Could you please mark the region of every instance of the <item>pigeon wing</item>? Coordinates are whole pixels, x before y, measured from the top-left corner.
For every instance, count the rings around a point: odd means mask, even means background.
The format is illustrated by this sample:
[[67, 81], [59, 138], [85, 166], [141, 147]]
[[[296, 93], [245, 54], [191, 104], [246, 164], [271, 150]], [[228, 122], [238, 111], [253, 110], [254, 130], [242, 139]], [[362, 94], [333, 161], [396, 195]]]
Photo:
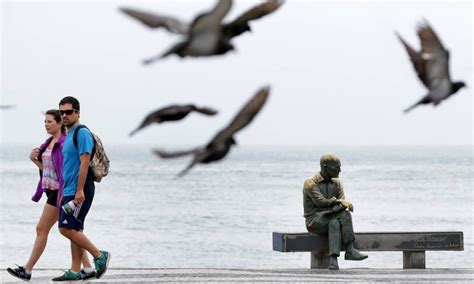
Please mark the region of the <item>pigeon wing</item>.
[[220, 24], [225, 16], [229, 11], [232, 5], [232, 0], [219, 0], [216, 6], [210, 12], [204, 13], [196, 17], [191, 25], [190, 30], [190, 34], [204, 33], [211, 31], [215, 32], [219, 32], [220, 28]]
[[129, 134], [131, 136], [133, 135], [140, 130], [154, 123], [159, 123], [161, 120], [161, 110], [157, 110], [152, 112], [146, 116], [138, 127]]
[[225, 31], [242, 30], [236, 27], [244, 25], [250, 21], [258, 19], [276, 11], [284, 2], [281, 0], [270, 0], [258, 5], [251, 8], [242, 14], [233, 21], [224, 25], [223, 27], [225, 32], [224, 33], [232, 37], [239, 35], [240, 34], [230, 34]]
[[397, 36], [405, 48], [408, 54], [416, 72], [419, 78], [427, 88], [429, 88], [429, 84], [428, 79], [426, 72], [426, 61], [422, 58], [421, 53], [415, 51], [397, 32], [396, 34]]
[[179, 56], [183, 56], [179, 53], [181, 53], [181, 51], [187, 47], [188, 43], [187, 41], [182, 41], [177, 43], [172, 46], [165, 52], [161, 54], [148, 58], [145, 59], [141, 62], [145, 65], [149, 65], [155, 62], [156, 61], [166, 57], [170, 55], [175, 54]]
[[170, 152], [159, 149], [154, 149], [153, 152], [160, 157], [164, 159], [172, 158], [176, 158], [192, 154], [196, 154], [203, 150], [200, 147], [199, 148], [195, 148], [193, 149], [180, 151]]
[[230, 139], [235, 133], [249, 124], [259, 112], [261, 110], [267, 99], [269, 94], [269, 87], [264, 87], [258, 91], [254, 97], [249, 101], [247, 103], [234, 118], [230, 124], [224, 129], [219, 132], [213, 139], [210, 143], [218, 143]]
[[421, 51], [421, 57], [426, 61], [425, 65], [426, 71], [426, 79], [430, 90], [441, 84], [446, 83], [446, 81], [450, 82], [450, 78], [448, 65], [449, 61], [449, 52], [444, 47], [436, 34], [426, 21], [420, 25], [417, 30], [421, 43], [422, 48]]
[[119, 9], [127, 15], [141, 22], [145, 25], [151, 28], [158, 28], [162, 27], [170, 32], [180, 34], [186, 34], [189, 28], [187, 24], [178, 19], [174, 17], [162, 15], [151, 13], [129, 8], [123, 7]]

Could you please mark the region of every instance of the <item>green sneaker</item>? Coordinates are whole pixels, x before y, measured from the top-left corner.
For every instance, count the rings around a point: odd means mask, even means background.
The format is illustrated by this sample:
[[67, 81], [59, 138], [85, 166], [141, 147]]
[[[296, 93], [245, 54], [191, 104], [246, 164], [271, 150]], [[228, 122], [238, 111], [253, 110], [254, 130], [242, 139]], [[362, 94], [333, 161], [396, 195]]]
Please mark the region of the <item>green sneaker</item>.
[[109, 252], [104, 251], [100, 251], [101, 253], [100, 257], [94, 258], [94, 262], [96, 270], [96, 278], [98, 279], [102, 277], [102, 276], [106, 271], [108, 267], [111, 255]]
[[63, 275], [52, 279], [52, 281], [69, 281], [82, 280], [82, 277], [80, 272], [74, 272], [70, 270], [67, 270]]

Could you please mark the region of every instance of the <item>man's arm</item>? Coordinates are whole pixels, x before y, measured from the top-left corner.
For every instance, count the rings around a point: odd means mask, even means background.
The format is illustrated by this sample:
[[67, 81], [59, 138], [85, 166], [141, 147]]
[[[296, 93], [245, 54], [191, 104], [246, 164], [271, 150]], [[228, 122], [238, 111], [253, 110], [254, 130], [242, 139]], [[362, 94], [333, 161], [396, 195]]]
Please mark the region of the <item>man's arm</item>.
[[78, 180], [75, 199], [76, 199], [76, 202], [80, 203], [84, 202], [85, 198], [84, 191], [84, 186], [87, 179], [90, 162], [91, 154], [93, 149], [94, 141], [90, 132], [86, 128], [78, 129], [78, 147], [80, 160], [80, 164]]
[[78, 180], [77, 188], [75, 198], [76, 203], [81, 204], [84, 202], [85, 198], [84, 191], [84, 187], [87, 177], [89, 168], [90, 160], [90, 154], [86, 153], [85, 153], [81, 155], [80, 156], [80, 166]]
[[341, 205], [353, 212], [353, 206], [350, 202], [345, 199], [344, 189], [342, 183], [339, 181], [341, 180], [336, 180], [336, 185], [338, 189], [336, 203]]

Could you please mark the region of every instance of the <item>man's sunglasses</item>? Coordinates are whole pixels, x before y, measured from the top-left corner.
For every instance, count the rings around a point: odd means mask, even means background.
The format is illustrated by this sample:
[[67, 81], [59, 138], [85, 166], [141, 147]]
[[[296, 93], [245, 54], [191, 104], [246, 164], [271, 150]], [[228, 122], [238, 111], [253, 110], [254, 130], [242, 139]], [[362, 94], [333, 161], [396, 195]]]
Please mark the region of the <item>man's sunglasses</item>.
[[71, 109], [69, 110], [59, 110], [60, 114], [62, 115], [67, 114], [65, 115], [70, 115], [74, 113], [75, 112], [77, 111], [75, 109]]

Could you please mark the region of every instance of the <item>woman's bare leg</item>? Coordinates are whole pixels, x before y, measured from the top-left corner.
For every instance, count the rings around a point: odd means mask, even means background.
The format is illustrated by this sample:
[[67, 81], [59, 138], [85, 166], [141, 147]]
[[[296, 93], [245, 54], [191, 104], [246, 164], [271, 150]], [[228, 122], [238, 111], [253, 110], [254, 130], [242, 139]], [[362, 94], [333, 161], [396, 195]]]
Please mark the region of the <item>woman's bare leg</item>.
[[59, 212], [58, 208], [49, 204], [45, 204], [42, 214], [36, 227], [36, 237], [30, 257], [24, 267], [27, 270], [31, 272], [34, 266], [39, 259], [43, 252], [46, 246], [49, 233], [51, 228], [57, 221], [59, 216]]

